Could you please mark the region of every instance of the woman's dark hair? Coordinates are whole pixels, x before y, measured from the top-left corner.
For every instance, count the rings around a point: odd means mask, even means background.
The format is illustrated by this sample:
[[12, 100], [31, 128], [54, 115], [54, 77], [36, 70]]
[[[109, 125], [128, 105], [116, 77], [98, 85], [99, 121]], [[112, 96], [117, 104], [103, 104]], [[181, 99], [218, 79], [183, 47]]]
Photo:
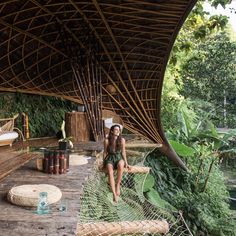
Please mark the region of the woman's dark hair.
[[111, 126], [108, 136], [108, 150], [110, 150], [114, 152], [116, 152], [116, 151], [121, 149], [121, 139], [122, 139], [121, 135], [118, 136], [116, 140], [113, 134], [114, 128], [117, 127], [118, 127], [121, 132], [121, 127], [118, 125], [114, 125], [112, 126]]

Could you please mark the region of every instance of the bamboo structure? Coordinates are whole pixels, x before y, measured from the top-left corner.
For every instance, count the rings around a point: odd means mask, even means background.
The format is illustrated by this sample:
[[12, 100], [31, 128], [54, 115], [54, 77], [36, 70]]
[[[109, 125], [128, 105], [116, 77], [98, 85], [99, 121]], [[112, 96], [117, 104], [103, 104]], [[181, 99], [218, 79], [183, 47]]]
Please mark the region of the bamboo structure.
[[60, 97], [84, 104], [87, 116], [91, 126], [95, 141], [103, 138], [103, 130], [101, 109], [111, 110], [120, 116], [126, 128], [133, 132], [143, 136], [152, 142], [162, 144], [161, 150], [178, 165], [185, 168], [182, 162], [169, 146], [162, 129], [160, 116], [162, 87], [165, 70], [174, 41], [183, 23], [195, 4], [196, 0], [143, 1], [137, 0], [123, 0], [116, 2], [112, 0], [64, 1], [36, 0], [22, 1], [18, 0], [12, 1], [0, 1], [0, 91], [11, 92], [19, 92]]
[[168, 233], [169, 229], [169, 226], [166, 220], [145, 220], [143, 221], [137, 221], [109, 222], [85, 223], [84, 224], [78, 223], [77, 225], [77, 229], [76, 236], [95, 236], [99, 235], [101, 236], [118, 235], [135, 234], [139, 233], [144, 234], [146, 233], [151, 234], [159, 233], [160, 234], [164, 234]]

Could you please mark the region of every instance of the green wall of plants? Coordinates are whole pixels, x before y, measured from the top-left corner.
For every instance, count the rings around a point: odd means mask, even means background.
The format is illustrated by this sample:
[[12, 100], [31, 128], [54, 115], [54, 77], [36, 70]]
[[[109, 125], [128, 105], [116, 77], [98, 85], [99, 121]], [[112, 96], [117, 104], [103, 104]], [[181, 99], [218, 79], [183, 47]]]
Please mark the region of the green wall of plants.
[[22, 120], [21, 113], [28, 113], [29, 121], [29, 130], [31, 138], [42, 137], [47, 137], [56, 136], [60, 129], [62, 121], [65, 116], [65, 112], [71, 111], [77, 109], [78, 104], [60, 98], [43, 96], [29, 94], [15, 93], [0, 93], [0, 118], [4, 118], [11, 117], [18, 112], [20, 114], [16, 121], [16, 126], [22, 130]]

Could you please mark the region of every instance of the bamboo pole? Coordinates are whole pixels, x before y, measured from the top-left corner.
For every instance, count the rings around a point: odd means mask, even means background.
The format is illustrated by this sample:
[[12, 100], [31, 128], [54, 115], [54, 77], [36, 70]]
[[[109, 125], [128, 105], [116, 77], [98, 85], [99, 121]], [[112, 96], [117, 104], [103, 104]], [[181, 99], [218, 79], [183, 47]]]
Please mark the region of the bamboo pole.
[[[102, 127], [100, 124], [101, 128], [98, 124], [102, 122], [101, 118], [101, 114], [99, 112], [99, 105], [101, 110], [101, 101], [99, 101], [99, 97], [101, 100], [101, 88], [97, 89], [96, 86], [96, 77], [94, 70], [96, 70], [97, 64], [96, 65], [96, 60], [93, 60], [93, 55], [88, 57], [86, 59], [85, 65], [80, 64], [76, 63], [72, 64], [73, 70], [76, 80], [78, 86], [80, 91], [81, 97], [85, 106], [88, 119], [90, 125], [92, 130], [93, 134], [95, 140], [98, 141], [99, 137], [101, 137], [102, 132], [101, 131]], [[101, 86], [101, 81], [100, 80], [98, 85], [100, 88]], [[101, 78], [99, 75], [99, 81]], [[82, 60], [81, 58], [80, 63]]]
[[99, 62], [98, 67], [98, 82], [97, 80], [98, 85], [97, 83], [99, 98], [99, 117], [101, 132], [101, 138], [103, 138], [104, 134], [104, 126], [102, 120], [102, 81], [101, 70], [101, 66]]
[[98, 79], [97, 76], [97, 64], [95, 59], [92, 67], [93, 85], [94, 92], [96, 99], [95, 115], [96, 119], [96, 123], [97, 137], [97, 141], [99, 141], [101, 139], [102, 135], [101, 130], [101, 126], [102, 120], [100, 116], [99, 110], [101, 110], [100, 104], [100, 100], [101, 94], [99, 92], [99, 87], [101, 87], [101, 82], [100, 84], [96, 83]]
[[92, 123], [90, 114], [90, 110], [87, 102], [86, 95], [86, 86], [84, 87], [82, 83], [82, 80], [83, 76], [80, 76], [80, 74], [78, 70], [78, 64], [72, 64], [72, 69], [74, 73], [75, 78], [79, 89], [82, 100], [85, 107], [87, 116], [91, 129], [92, 129]]
[[87, 86], [83, 82], [84, 77], [85, 77], [83, 72], [82, 71], [80, 76], [79, 67], [77, 63], [76, 62], [76, 66], [74, 65], [72, 65], [72, 67], [74, 74], [75, 77], [80, 91], [81, 97], [83, 101], [83, 103], [85, 107], [88, 120], [93, 133], [94, 134], [92, 119], [90, 112], [90, 108], [89, 104], [87, 100], [88, 100], [88, 90]]
[[[96, 139], [96, 123], [94, 113], [93, 101], [94, 99], [92, 91], [91, 78], [91, 74], [90, 70], [91, 60], [90, 56], [88, 56], [86, 62], [87, 76], [85, 77], [86, 81], [84, 83], [86, 84], [87, 81], [88, 91], [88, 96], [87, 101], [90, 107], [90, 114], [92, 123], [92, 130], [94, 135], [95, 141]], [[89, 51], [90, 53], [91, 51], [91, 47]]]
[[135, 234], [139, 233], [142, 234], [146, 234], [144, 233], [150, 234], [157, 233], [161, 234], [165, 234], [169, 232], [169, 224], [164, 220], [144, 220], [142, 221], [135, 221], [107, 222], [85, 223], [78, 223], [77, 225], [76, 236], [105, 236], [114, 235]]

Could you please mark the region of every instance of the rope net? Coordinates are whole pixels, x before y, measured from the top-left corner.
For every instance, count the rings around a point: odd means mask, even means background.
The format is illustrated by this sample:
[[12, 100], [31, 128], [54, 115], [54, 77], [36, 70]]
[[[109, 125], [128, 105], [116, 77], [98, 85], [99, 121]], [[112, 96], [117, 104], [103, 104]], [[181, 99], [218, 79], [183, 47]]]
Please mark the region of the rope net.
[[[121, 193], [117, 204], [113, 202], [113, 196], [111, 191], [106, 173], [99, 171], [98, 166], [102, 159], [98, 158], [95, 164], [95, 170], [92, 176], [88, 179], [83, 188], [83, 194], [81, 198], [81, 203], [76, 235], [79, 236], [95, 236], [99, 235], [103, 236], [108, 235], [162, 235], [183, 236], [192, 235], [187, 226], [181, 214], [167, 202], [161, 199], [158, 193], [153, 188], [154, 180], [150, 173], [132, 173], [124, 172], [123, 175], [121, 185]], [[127, 150], [128, 161], [130, 165], [143, 166], [146, 155], [142, 152], [132, 151]]]

